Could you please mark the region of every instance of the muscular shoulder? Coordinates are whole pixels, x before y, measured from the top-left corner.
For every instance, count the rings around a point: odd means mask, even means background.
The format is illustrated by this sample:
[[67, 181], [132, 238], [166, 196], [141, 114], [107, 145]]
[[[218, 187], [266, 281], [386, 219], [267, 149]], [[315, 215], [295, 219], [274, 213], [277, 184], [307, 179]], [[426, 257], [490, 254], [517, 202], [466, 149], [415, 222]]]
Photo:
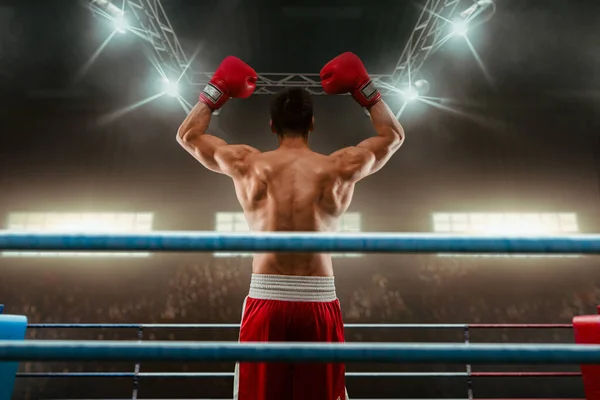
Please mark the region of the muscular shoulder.
[[261, 153], [256, 149], [247, 145], [225, 145], [227, 146], [222, 146], [217, 149], [216, 154], [223, 158], [228, 159], [236, 159], [243, 158], [251, 154], [256, 154]]
[[367, 158], [372, 155], [372, 152], [364, 148], [356, 146], [350, 146], [352, 147], [347, 147], [339, 150], [328, 156], [333, 159], [337, 162], [346, 162], [359, 159], [363, 159]]
[[247, 145], [227, 145], [218, 148], [215, 152], [215, 159], [218, 163], [224, 173], [230, 176], [237, 176], [246, 174], [252, 161], [253, 156], [259, 155], [261, 153], [256, 149]]
[[358, 180], [364, 177], [366, 171], [371, 167], [375, 160], [375, 157], [373, 153], [367, 149], [359, 147], [353, 146], [336, 151], [329, 156], [329, 157], [333, 162], [338, 173], [343, 179], [354, 180]]

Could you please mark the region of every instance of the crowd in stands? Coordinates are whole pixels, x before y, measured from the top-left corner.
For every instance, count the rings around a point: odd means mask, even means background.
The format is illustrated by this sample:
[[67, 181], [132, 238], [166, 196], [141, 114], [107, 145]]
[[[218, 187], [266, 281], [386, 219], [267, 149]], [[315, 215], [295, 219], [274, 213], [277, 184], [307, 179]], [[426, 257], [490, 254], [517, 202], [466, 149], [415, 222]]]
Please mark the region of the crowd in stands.
[[[336, 284], [346, 323], [569, 323], [574, 315], [594, 313], [600, 294], [599, 283], [589, 278], [587, 260], [571, 261], [582, 264], [577, 271], [570, 274], [547, 265], [548, 261], [523, 260], [527, 268], [515, 261], [427, 256], [423, 255], [386, 260], [382, 255], [336, 261]], [[251, 259], [203, 256], [195, 260], [180, 261], [174, 256], [148, 260], [148, 266], [139, 265], [121, 273], [114, 264], [101, 273], [102, 263], [83, 264], [76, 271], [67, 267], [27, 267], [20, 273], [16, 267], [8, 267], [6, 279], [0, 280], [0, 301], [6, 305], [5, 313], [26, 315], [31, 323], [193, 323], [197, 322], [230, 323], [240, 322], [242, 304], [250, 283]], [[107, 384], [104, 378], [83, 379], [76, 383], [64, 379], [29, 378], [17, 380], [16, 395], [18, 399], [128, 397], [133, 389], [131, 379], [114, 380]], [[141, 381], [140, 392], [144, 398], [165, 396], [180, 397], [228, 397], [232, 383], [227, 379], [206, 380]], [[347, 341], [462, 341], [464, 333], [460, 331], [377, 329], [346, 329]], [[28, 329], [27, 337], [33, 339], [57, 339], [136, 340], [138, 332], [134, 329]], [[472, 340], [482, 342], [571, 342], [573, 334], [567, 330], [529, 331], [503, 330], [472, 332]], [[144, 329], [143, 340], [237, 340], [236, 329], [215, 330]], [[133, 363], [103, 364], [29, 363], [20, 365], [21, 372], [66, 371], [133, 371]], [[232, 371], [233, 365], [161, 365], [142, 366], [144, 371]], [[378, 387], [392, 397], [402, 397], [395, 383], [388, 388], [385, 384]], [[429, 382], [427, 390], [455, 390]], [[395, 370], [412, 370], [413, 366], [394, 366]], [[564, 276], [549, 276], [544, 267]], [[383, 370], [390, 370], [389, 366], [363, 366]], [[424, 366], [433, 370], [452, 367]], [[422, 397], [436, 397], [434, 392]], [[72, 395], [64, 397], [66, 388]], [[21, 264], [35, 261], [18, 260]], [[508, 264], [504, 271], [498, 266]]]

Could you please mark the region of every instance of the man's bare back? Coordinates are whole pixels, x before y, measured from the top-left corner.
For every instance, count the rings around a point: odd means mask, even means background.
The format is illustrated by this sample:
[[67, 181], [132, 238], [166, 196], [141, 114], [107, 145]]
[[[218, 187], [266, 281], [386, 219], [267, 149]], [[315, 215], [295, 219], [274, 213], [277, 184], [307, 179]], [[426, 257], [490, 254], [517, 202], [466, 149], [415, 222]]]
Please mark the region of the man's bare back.
[[[250, 155], [248, 159], [249, 170], [245, 176], [234, 179], [237, 197], [244, 210], [251, 231], [336, 231], [338, 219], [348, 207], [352, 198], [354, 183], [341, 176], [337, 158], [316, 153], [303, 146], [298, 148], [290, 147], [283, 147], [273, 151]], [[255, 255], [253, 266], [253, 273], [314, 276], [333, 276], [331, 255], [320, 253], [263, 253]]]
[[[385, 103], [381, 101], [373, 106], [370, 111], [373, 124], [379, 135], [364, 141], [357, 146], [342, 149], [330, 155], [322, 155], [309, 149], [306, 140], [298, 137], [282, 140], [277, 150], [262, 153], [252, 147], [244, 145], [228, 145], [221, 139], [204, 133], [210, 120], [211, 111], [202, 104], [196, 106], [179, 130], [178, 139], [182, 146], [210, 170], [228, 175], [233, 179], [237, 196], [252, 231], [335, 231], [338, 220], [350, 204], [356, 182], [380, 169], [403, 142], [403, 130]], [[331, 255], [321, 253], [259, 253], [254, 256], [253, 273], [313, 276], [333, 276]]]

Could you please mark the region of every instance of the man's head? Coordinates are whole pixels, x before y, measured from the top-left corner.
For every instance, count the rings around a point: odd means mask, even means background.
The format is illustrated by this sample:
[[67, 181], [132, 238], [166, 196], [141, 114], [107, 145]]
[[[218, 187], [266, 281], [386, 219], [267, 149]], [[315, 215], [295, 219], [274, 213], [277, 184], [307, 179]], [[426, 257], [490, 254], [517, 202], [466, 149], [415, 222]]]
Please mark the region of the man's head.
[[290, 88], [281, 91], [276, 94], [271, 103], [270, 109], [271, 121], [271, 130], [281, 138], [288, 137], [297, 137], [301, 136], [307, 138], [310, 131], [312, 131], [314, 122], [313, 113], [313, 104], [309, 93], [305, 90], [301, 88]]

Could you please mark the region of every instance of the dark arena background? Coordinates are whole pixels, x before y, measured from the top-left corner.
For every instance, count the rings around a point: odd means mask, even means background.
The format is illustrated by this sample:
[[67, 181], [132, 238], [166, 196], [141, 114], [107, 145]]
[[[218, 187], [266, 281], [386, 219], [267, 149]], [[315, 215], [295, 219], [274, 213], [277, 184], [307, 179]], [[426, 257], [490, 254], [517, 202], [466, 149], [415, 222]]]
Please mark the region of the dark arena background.
[[[230, 179], [206, 170], [176, 144], [175, 133], [209, 77], [224, 57], [235, 54], [261, 74], [256, 94], [246, 100], [231, 100], [211, 122], [210, 132], [232, 143], [247, 143], [261, 150], [275, 149], [278, 139], [269, 131], [268, 94], [292, 85], [304, 86], [314, 93], [316, 127], [310, 142], [315, 151], [327, 154], [373, 135], [371, 122], [349, 96], [322, 96], [316, 74], [327, 61], [346, 50], [360, 55], [370, 73], [381, 82], [384, 97], [406, 130], [406, 142], [382, 172], [359, 183], [341, 230], [357, 232], [404, 232], [573, 234], [598, 232], [600, 225], [600, 4], [597, 0], [395, 1], [245, 1], [125, 0], [80, 2], [68, 0], [0, 0], [0, 219], [5, 230], [247, 231]], [[594, 314], [600, 301], [600, 259], [596, 256], [540, 256], [432, 254], [413, 255], [369, 254], [339, 256], [334, 259], [337, 290], [346, 324], [570, 324], [574, 316]], [[249, 255], [192, 253], [125, 254], [4, 252], [0, 260], [0, 301], [8, 314], [26, 315], [31, 323], [238, 323], [252, 272]], [[459, 376], [348, 377], [347, 385], [350, 398], [583, 398], [579, 366], [472, 366], [472, 378], [463, 366], [443, 365], [348, 364], [348, 372], [457, 372]], [[133, 396], [141, 399], [232, 398], [232, 377], [35, 377], [17, 377], [12, 399], [125, 399]], [[404, 328], [347, 328], [346, 337], [349, 342], [465, 342], [465, 329]], [[573, 343], [573, 329], [477, 328], [468, 331], [472, 343]], [[138, 329], [27, 329], [27, 339], [138, 339]], [[22, 363], [18, 373], [135, 372], [135, 363]], [[143, 329], [143, 340], [237, 340], [238, 329]], [[137, 372], [233, 372], [233, 364], [142, 363]], [[571, 376], [490, 376], [480, 372], [572, 372]]]

